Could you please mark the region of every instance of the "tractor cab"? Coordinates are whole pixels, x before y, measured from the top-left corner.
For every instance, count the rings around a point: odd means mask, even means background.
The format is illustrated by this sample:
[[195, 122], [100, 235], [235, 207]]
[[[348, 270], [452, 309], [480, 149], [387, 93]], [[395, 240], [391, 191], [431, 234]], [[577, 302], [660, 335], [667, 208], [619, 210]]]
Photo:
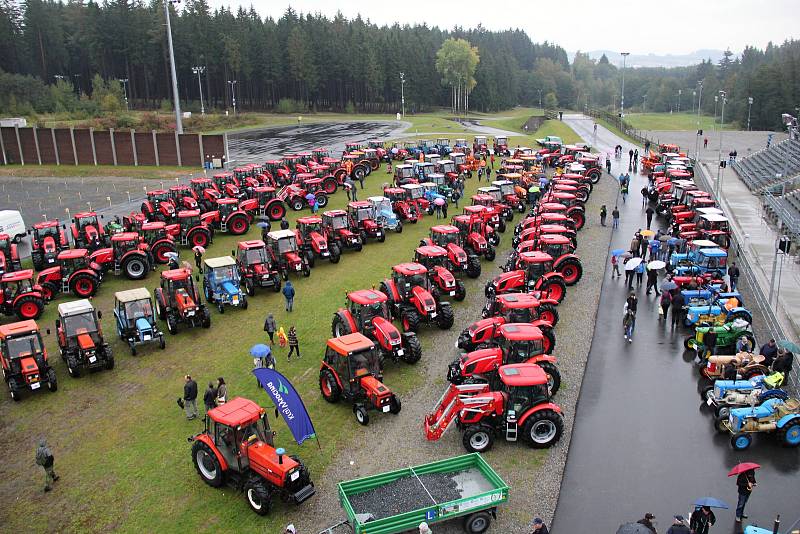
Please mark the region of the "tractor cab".
[[318, 216], [304, 216], [306, 217], [301, 217], [297, 220], [296, 227], [299, 232], [301, 237], [304, 242], [311, 240], [311, 234], [315, 232], [321, 234], [322, 230], [322, 219]]
[[86, 248], [92, 251], [107, 246], [107, 237], [100, 222], [103, 217], [102, 215], [98, 216], [96, 212], [83, 212], [75, 215], [73, 219], [72, 230], [73, 240], [76, 246], [82, 248]]
[[161, 189], [147, 191], [146, 195], [148, 200], [157, 208], [162, 202], [167, 202], [171, 200], [170, 196], [169, 191]]
[[477, 188], [478, 195], [484, 195], [492, 197], [496, 202], [501, 202], [503, 198], [500, 188], [493, 186], [485, 186]]
[[132, 355], [136, 355], [136, 348], [139, 345], [158, 341], [162, 349], [165, 347], [164, 335], [158, 328], [150, 294], [146, 288], [136, 288], [128, 290], [116, 292], [115, 297], [114, 312], [118, 334], [121, 340], [129, 345]]
[[255, 295], [255, 287], [271, 287], [276, 292], [280, 290], [281, 284], [279, 273], [273, 266], [267, 252], [265, 243], [261, 240], [239, 241], [235, 252], [237, 269], [247, 292], [251, 296]]
[[[55, 264], [57, 254], [62, 250], [69, 247], [67, 238], [62, 229], [58, 220], [46, 221], [34, 224], [31, 232], [31, 254], [35, 269], [40, 270]], [[7, 256], [6, 262], [10, 261]]]
[[482, 135], [474, 137], [473, 146], [473, 151], [477, 153], [478, 152], [483, 152], [487, 150], [487, 137]]
[[451, 152], [448, 157], [455, 165], [457, 169], [462, 166], [466, 165], [466, 154], [459, 152]]
[[401, 187], [404, 191], [406, 200], [416, 201], [422, 199], [424, 199], [425, 189], [418, 184], [407, 184]]
[[430, 154], [425, 154], [425, 163], [433, 164], [435, 166], [441, 158], [440, 154], [434, 153], [428, 153]]
[[349, 142], [345, 143], [345, 150], [347, 153], [358, 152], [356, 151], [361, 151], [364, 146], [363, 143], [359, 142]]
[[437, 267], [441, 267], [448, 268], [448, 255], [446, 249], [435, 245], [418, 246], [415, 251], [414, 258], [414, 262], [418, 263], [426, 268], [429, 272]]
[[188, 231], [190, 229], [203, 224], [200, 217], [200, 210], [183, 210], [178, 212], [178, 223], [182, 232]]
[[437, 138], [436, 141], [435, 146], [439, 154], [444, 155], [450, 153], [451, 149], [451, 146], [449, 138]]
[[288, 278], [288, 272], [308, 272], [310, 276], [310, 267], [305, 263], [300, 255], [295, 233], [289, 229], [269, 232], [267, 235], [267, 245], [273, 262], [283, 275], [284, 279]]
[[21, 264], [19, 258], [16, 245], [8, 234], [0, 233], [0, 274], [17, 270], [21, 268]]
[[503, 200], [512, 197], [516, 197], [515, 185], [513, 181], [509, 180], [497, 180], [492, 182], [492, 186], [498, 189], [501, 197], [497, 200]]
[[415, 162], [413, 165], [413, 172], [415, 177], [421, 182], [428, 181], [428, 175], [435, 173], [435, 164], [431, 162]]
[[154, 222], [148, 222], [141, 224], [140, 231], [141, 236], [145, 242], [151, 245], [161, 239], [166, 239], [173, 240], [172, 236], [166, 234], [166, 223], [159, 221]]
[[339, 250], [352, 248], [358, 251], [362, 249], [363, 245], [360, 234], [351, 231], [347, 212], [343, 210], [329, 210], [322, 213], [322, 227], [329, 244], [334, 242], [337, 243]]
[[414, 173], [414, 168], [410, 165], [398, 165], [394, 167], [394, 183], [399, 186], [409, 183], [413, 183], [417, 181], [417, 177]]
[[224, 314], [224, 306], [229, 305], [248, 309], [247, 296], [241, 291], [239, 273], [234, 259], [229, 256], [208, 258], [203, 261], [203, 287], [206, 300], [209, 304], [216, 304], [220, 312]]
[[330, 210], [323, 213], [322, 218], [322, 227], [335, 231], [345, 230], [349, 229], [349, 226], [346, 212], [342, 210]]
[[427, 269], [421, 264], [412, 262], [395, 265], [392, 270], [392, 278], [402, 298], [407, 300], [411, 295], [413, 287], [419, 287], [430, 292], [430, 284], [427, 275]]
[[241, 184], [248, 178], [252, 176], [252, 169], [249, 165], [247, 166], [237, 167], [233, 169], [233, 175], [236, 180]]
[[435, 150], [435, 144], [432, 140], [428, 139], [422, 139], [418, 141], [417, 147], [425, 154], [429, 154]]
[[240, 190], [236, 180], [232, 172], [222, 172], [214, 175], [212, 180], [215, 188], [221, 195], [233, 198], [239, 199], [245, 195]]
[[375, 218], [379, 226], [389, 230], [393, 230], [398, 233], [402, 232], [403, 226], [399, 218], [393, 209], [392, 201], [388, 198], [384, 196], [368, 197], [367, 201], [371, 204]]
[[373, 320], [377, 318], [390, 318], [386, 295], [379, 291], [371, 290], [359, 290], [347, 293], [347, 307], [355, 323], [356, 331], [367, 332], [375, 327]]
[[531, 407], [550, 401], [550, 396], [548, 389], [548, 377], [544, 370], [538, 365], [525, 363], [514, 363], [516, 364], [504, 365], [499, 368], [499, 375], [504, 391], [507, 395], [505, 418], [515, 418], [520, 414], [525, 414]]
[[311, 153], [313, 157], [318, 161], [316, 162], [322, 163], [325, 158], [330, 158], [330, 150], [326, 148], [319, 147], [319, 148], [312, 149]]
[[457, 170], [455, 161], [451, 159], [442, 159], [437, 162], [436, 167], [436, 171], [444, 175], [453, 174], [457, 174]]
[[54, 371], [49, 364], [45, 347], [37, 323], [31, 319], [11, 324], [0, 325], [0, 360], [3, 370], [3, 376], [10, 390], [12, 399], [18, 402], [21, 398], [21, 391], [40, 389], [42, 385], [46, 384], [51, 392], [57, 391], [57, 379]]
[[62, 272], [62, 277], [66, 278], [73, 273], [79, 270], [88, 268], [92, 266], [98, 267], [94, 270], [99, 270], [99, 266], [90, 262], [88, 249], [68, 249], [60, 252], [57, 258], [58, 262], [61, 266]]
[[533, 251], [535, 252], [526, 252], [520, 253], [517, 259], [517, 269], [525, 271], [527, 280], [534, 281], [545, 275], [553, 270], [553, 257], [545, 252]]
[[435, 192], [441, 195], [448, 197], [452, 194], [452, 190], [447, 179], [446, 175], [442, 173], [434, 173], [429, 175], [430, 183], [433, 183], [436, 187]]
[[570, 239], [564, 235], [556, 234], [543, 234], [538, 237], [537, 244], [539, 250], [548, 254], [554, 258], [558, 258], [566, 254], [570, 254], [574, 253], [574, 248]]
[[499, 154], [503, 154], [507, 153], [508, 149], [508, 137], [499, 135], [494, 137], [494, 153]]
[[368, 201], [354, 201], [348, 203], [347, 208], [348, 219], [351, 230], [362, 235], [362, 241], [364, 236], [376, 239], [382, 243], [385, 239], [385, 231], [383, 227], [379, 222], [373, 205]]
[[679, 276], [688, 275], [708, 275], [715, 278], [720, 278], [724, 277], [727, 271], [727, 261], [728, 255], [726, 251], [716, 247], [710, 247], [700, 248], [692, 253], [690, 263], [683, 263], [676, 268], [674, 272]]
[[71, 376], [79, 376], [81, 368], [85, 367], [91, 369], [102, 367], [109, 369], [114, 367], [114, 360], [108, 344], [104, 342], [102, 330], [99, 321], [101, 314], [95, 310], [89, 300], [83, 299], [64, 303], [58, 304], [58, 317], [55, 322], [58, 343], [62, 357], [65, 361]]
[[530, 293], [511, 293], [493, 296], [494, 298], [487, 299], [487, 303], [482, 314], [486, 317], [503, 317], [507, 323], [530, 323], [540, 318], [538, 311], [541, 305], [540, 300]]
[[182, 184], [169, 187], [169, 198], [171, 199], [173, 206], [177, 209], [197, 209], [197, 202], [193, 196], [191, 188], [187, 185]]
[[[114, 258], [119, 259], [123, 257], [128, 252], [135, 250], [141, 250], [146, 251], [148, 248], [147, 244], [142, 242], [142, 239], [137, 232], [122, 232], [112, 236], [111, 240], [113, 253]], [[148, 229], [151, 231], [155, 229]]]
[[448, 245], [453, 244], [460, 247], [462, 240], [459, 230], [456, 226], [448, 225], [438, 225], [432, 227], [430, 232], [431, 242], [435, 245], [446, 249]]
[[44, 311], [46, 302], [42, 295], [41, 288], [33, 285], [33, 270], [28, 269], [5, 273], [0, 276], [0, 314], [9, 316], [16, 315], [20, 320], [33, 319], [38, 319]]
[[540, 329], [526, 321], [517, 323], [507, 323], [499, 327], [499, 344], [504, 354], [504, 363], [513, 364], [526, 362], [535, 356], [541, 355], [545, 353], [544, 346], [544, 335]]

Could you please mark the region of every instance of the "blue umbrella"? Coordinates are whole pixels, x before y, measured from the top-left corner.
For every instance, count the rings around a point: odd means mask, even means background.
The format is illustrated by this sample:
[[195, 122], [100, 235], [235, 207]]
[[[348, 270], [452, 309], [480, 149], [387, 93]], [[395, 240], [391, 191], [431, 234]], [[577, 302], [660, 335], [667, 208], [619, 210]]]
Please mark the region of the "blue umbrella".
[[316, 198], [314, 194], [313, 193], [309, 193], [305, 196], [306, 200], [311, 201], [315, 199]]
[[266, 222], [262, 221], [257, 223], [256, 222], [256, 226], [260, 228], [270, 228], [270, 224]]
[[729, 505], [722, 501], [718, 499], [711, 497], [705, 497], [696, 499], [693, 504], [696, 506], [704, 506], [712, 508], [729, 509]]
[[613, 249], [611, 252], [612, 256], [618, 256], [624, 253], [626, 251], [623, 249]]
[[678, 242], [678, 238], [673, 238], [675, 237], [668, 239], [668, 244], [670, 245], [674, 245]]
[[268, 345], [264, 344], [257, 344], [250, 348], [250, 355], [255, 358], [263, 359], [271, 355], [271, 349]]

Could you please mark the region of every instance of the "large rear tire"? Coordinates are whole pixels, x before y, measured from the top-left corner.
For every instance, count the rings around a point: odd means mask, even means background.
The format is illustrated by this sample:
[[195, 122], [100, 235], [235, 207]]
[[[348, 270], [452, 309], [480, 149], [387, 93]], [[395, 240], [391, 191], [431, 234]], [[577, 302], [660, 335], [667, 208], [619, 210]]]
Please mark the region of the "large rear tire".
[[24, 295], [18, 299], [14, 306], [14, 311], [17, 317], [21, 320], [35, 320], [39, 318], [44, 311], [45, 305], [45, 301], [42, 299], [33, 295]]
[[81, 298], [87, 298], [93, 296], [96, 292], [98, 285], [98, 279], [90, 274], [84, 272], [75, 274], [70, 282], [70, 289], [72, 293]]
[[333, 338], [334, 337], [340, 337], [349, 334], [353, 333], [349, 323], [343, 316], [342, 312], [336, 312], [333, 318], [331, 328]]
[[194, 441], [192, 448], [192, 458], [196, 469], [201, 479], [210, 486], [215, 487], [220, 487], [224, 481], [224, 473], [220, 463], [213, 451], [203, 441]]
[[334, 375], [329, 369], [324, 369], [320, 372], [319, 379], [319, 383], [321, 394], [326, 401], [330, 403], [335, 403], [339, 401], [341, 397], [341, 389], [338, 384]]
[[552, 410], [546, 409], [535, 412], [528, 417], [523, 427], [523, 437], [532, 448], [548, 448], [555, 444], [560, 438], [563, 431], [563, 419], [560, 414]]
[[547, 375], [548, 380], [547, 384], [549, 392], [551, 396], [556, 394], [560, 388], [561, 378], [560, 372], [556, 366], [550, 362], [544, 361], [537, 364], [544, 370]]
[[404, 332], [416, 332], [419, 327], [420, 317], [416, 310], [409, 309], [401, 311], [400, 315], [400, 319], [402, 327]]
[[576, 258], [568, 258], [559, 264], [557, 269], [563, 276], [565, 284], [569, 286], [575, 285], [581, 278], [583, 271], [581, 263]]
[[473, 255], [468, 256], [466, 271], [467, 276], [471, 278], [478, 278], [481, 274], [481, 268], [480, 257]]
[[549, 322], [554, 328], [559, 320], [559, 314], [556, 306], [548, 303], [542, 303], [538, 309], [538, 313], [539, 319]]

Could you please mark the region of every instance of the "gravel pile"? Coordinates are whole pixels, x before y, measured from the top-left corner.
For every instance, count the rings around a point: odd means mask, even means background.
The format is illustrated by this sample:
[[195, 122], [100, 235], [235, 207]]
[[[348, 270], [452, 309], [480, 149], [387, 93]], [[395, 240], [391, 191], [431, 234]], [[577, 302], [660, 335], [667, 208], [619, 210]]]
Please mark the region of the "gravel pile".
[[417, 477], [411, 476], [400, 478], [389, 484], [353, 496], [350, 501], [356, 514], [366, 513], [371, 514], [375, 519], [379, 519], [423, 508], [433, 504], [456, 500], [462, 497], [452, 474], [444, 473], [421, 474]]

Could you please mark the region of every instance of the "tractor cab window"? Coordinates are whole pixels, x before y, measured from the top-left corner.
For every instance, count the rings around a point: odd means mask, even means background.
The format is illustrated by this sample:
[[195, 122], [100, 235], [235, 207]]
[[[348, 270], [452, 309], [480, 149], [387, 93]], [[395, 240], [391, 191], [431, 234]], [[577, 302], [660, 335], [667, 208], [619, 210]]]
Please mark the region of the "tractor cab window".
[[513, 308], [507, 310], [505, 315], [508, 323], [519, 323], [530, 322], [532, 319], [532, 310], [529, 308]]
[[562, 255], [562, 245], [558, 244], [552, 244], [548, 246], [547, 245], [545, 252], [549, 254], [550, 256], [554, 257], [558, 257]]
[[419, 286], [423, 288], [427, 288], [427, 280], [425, 276], [421, 274], [415, 274], [408, 276], [404, 277], [404, 281], [406, 282], [407, 286], [413, 287], [415, 286]]
[[81, 230], [85, 227], [89, 225], [95, 225], [97, 220], [93, 217], [79, 217], [81, 218], [77, 218], [76, 223], [79, 229]]
[[343, 382], [349, 376], [349, 365], [346, 358], [342, 356], [337, 352], [329, 347], [327, 346], [324, 361], [328, 364], [335, 370], [336, 374], [340, 376]]
[[547, 393], [543, 385], [537, 385], [535, 386], [520, 386], [508, 388], [509, 398], [508, 407], [516, 411], [518, 417], [522, 415], [522, 411], [528, 406], [537, 403], [542, 400], [547, 398]]
[[446, 247], [448, 244], [453, 243], [458, 244], [458, 234], [454, 233], [435, 233], [433, 236], [433, 241], [437, 246]]
[[153, 317], [153, 313], [151, 301], [143, 299], [141, 300], [132, 301], [124, 303], [124, 314], [127, 320], [129, 327], [133, 327], [137, 319], [142, 318], [148, 319]]
[[480, 234], [482, 230], [482, 222], [478, 220], [475, 221], [470, 224], [470, 233], [476, 233]]
[[388, 315], [386, 312], [386, 304], [382, 302], [377, 302], [367, 305], [358, 305], [354, 303], [351, 304], [351, 313], [360, 320], [362, 329], [372, 324], [372, 320], [377, 317], [384, 317]]
[[372, 212], [371, 208], [365, 207], [356, 209], [356, 217], [357, 221], [361, 222], [363, 221], [372, 219]]
[[292, 252], [296, 252], [297, 248], [296, 241], [293, 239], [285, 238], [277, 241], [278, 248], [278, 252], [281, 254]]
[[244, 443], [248, 442], [252, 439], [254, 441], [259, 441], [273, 445], [273, 436], [266, 418], [266, 413], [262, 417], [242, 427], [240, 431], [241, 441]]
[[504, 349], [507, 353], [507, 359], [508, 363], [523, 363], [533, 356], [544, 353], [542, 340], [537, 339], [533, 340], [513, 341], [505, 340], [503, 343]]
[[454, 173], [455, 171], [455, 165], [453, 162], [449, 162], [441, 165], [441, 169], [443, 173]]
[[42, 344], [40, 334], [37, 332], [23, 336], [5, 339], [5, 349], [3, 352], [8, 355], [8, 359], [15, 359], [35, 355], [42, 352]]
[[411, 199], [418, 199], [422, 197], [424, 193], [424, 189], [420, 187], [419, 188], [415, 188], [407, 189], [408, 192], [409, 190], [409, 195]]
[[94, 313], [88, 312], [80, 314], [64, 317], [62, 320], [64, 327], [64, 331], [67, 336], [72, 336], [83, 333], [92, 333], [97, 331], [97, 322], [96, 324]]
[[267, 261], [265, 250], [262, 248], [254, 248], [244, 250], [245, 260], [248, 265], [252, 265], [266, 263]]
[[350, 363], [350, 372], [352, 377], [357, 377], [371, 374], [380, 375], [380, 365], [376, 350], [366, 350], [350, 355], [348, 359]]
[[233, 449], [235, 441], [235, 432], [233, 428], [229, 426], [218, 423], [215, 424], [215, 444], [222, 450], [227, 450], [229, 451]]
[[218, 281], [226, 280], [230, 280], [234, 278], [234, 266], [228, 265], [229, 266], [217, 267], [213, 269], [213, 274], [214, 278]]
[[39, 229], [34, 229], [34, 235], [36, 240], [40, 240], [50, 236], [57, 240], [58, 240], [59, 236], [59, 231], [57, 226], [51, 226]]
[[114, 241], [114, 248], [119, 251], [125, 251], [137, 248], [138, 244], [138, 240], [127, 240], [123, 241]]
[[62, 260], [62, 265], [66, 272], [71, 273], [84, 268], [88, 266], [88, 256], [82, 256], [84, 257], [73, 258], [69, 260]]
[[302, 231], [302, 235], [307, 237], [309, 235], [313, 232], [320, 232], [321, 228], [321, 223], [316, 222], [314, 223], [306, 223], [301, 225]]
[[338, 216], [330, 218], [329, 223], [332, 229], [336, 230], [344, 229], [348, 227], [346, 218], [346, 217]]
[[537, 279], [546, 273], [552, 270], [550, 266], [552, 262], [533, 262], [523, 265], [527, 272], [529, 278], [533, 279]]

